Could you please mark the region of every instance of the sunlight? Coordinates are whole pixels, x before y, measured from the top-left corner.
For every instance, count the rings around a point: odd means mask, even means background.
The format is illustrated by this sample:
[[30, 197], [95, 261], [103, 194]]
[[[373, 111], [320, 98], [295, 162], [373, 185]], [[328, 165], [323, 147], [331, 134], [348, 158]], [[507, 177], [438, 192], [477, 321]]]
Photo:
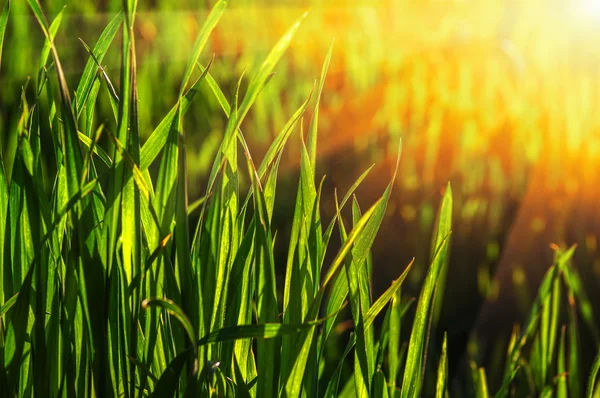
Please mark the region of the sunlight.
[[582, 11], [587, 15], [585, 16], [590, 17], [596, 19], [600, 21], [600, 0], [585, 0], [582, 4]]

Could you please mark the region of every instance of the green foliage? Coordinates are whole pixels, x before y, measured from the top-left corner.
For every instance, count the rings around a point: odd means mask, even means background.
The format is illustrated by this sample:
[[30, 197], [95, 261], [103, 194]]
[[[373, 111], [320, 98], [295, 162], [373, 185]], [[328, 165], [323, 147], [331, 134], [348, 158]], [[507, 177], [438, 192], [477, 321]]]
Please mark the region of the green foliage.
[[[319, 105], [333, 51], [333, 44], [325, 57], [315, 97], [312, 92], [287, 121], [256, 168], [241, 127], [301, 25], [306, 13], [280, 38], [246, 86], [242, 77], [229, 101], [209, 71], [213, 62], [199, 67], [205, 44], [224, 12], [228, 1], [218, 1], [200, 28], [175, 103], [145, 142], [141, 143], [134, 26], [137, 0], [123, 0], [122, 11], [111, 20], [92, 49], [83, 43], [90, 56], [78, 82], [73, 100], [54, 39], [62, 21], [62, 12], [49, 24], [38, 0], [27, 1], [45, 37], [34, 98], [21, 94], [20, 121], [16, 127], [17, 150], [10, 174], [0, 158], [0, 391], [7, 396], [190, 396], [289, 397], [338, 396], [421, 397], [429, 372], [428, 355], [440, 355], [434, 372], [436, 398], [449, 394], [448, 339], [445, 333], [440, 354], [430, 347], [431, 331], [437, 324], [447, 276], [453, 201], [450, 183], [445, 190], [432, 241], [431, 262], [416, 307], [408, 341], [403, 341], [401, 330], [413, 300], [402, 297], [401, 288], [414, 262], [398, 272], [399, 276], [379, 298], [372, 298], [370, 252], [384, 218], [396, 177], [398, 165], [384, 193], [363, 213], [354, 194], [371, 169], [361, 175], [336, 206], [336, 214], [323, 231], [320, 204], [323, 187], [316, 174]], [[595, 338], [599, 337], [590, 304], [576, 269], [570, 266], [573, 249], [557, 252], [555, 264], [548, 270], [521, 336], [515, 334], [508, 350], [503, 384], [496, 395], [501, 397], [520, 387], [522, 372], [530, 376], [536, 394], [578, 397], [581, 392], [580, 344], [577, 317], [579, 313]], [[187, 187], [185, 117], [197, 96], [213, 94], [228, 119], [203, 197], [190, 206]], [[285, 146], [300, 124], [300, 172], [283, 284], [278, 286], [272, 219], [276, 201], [278, 168]], [[101, 63], [122, 26], [121, 69], [118, 92]], [[103, 84], [115, 118], [102, 125], [93, 121]], [[341, 342], [347, 344], [332, 373], [325, 378], [328, 347]], [[474, 397], [488, 397], [486, 369], [474, 367]], [[346, 342], [335, 331], [348, 301], [353, 330]], [[330, 265], [325, 259], [336, 224], [342, 244]], [[561, 296], [569, 299], [569, 323], [560, 329]], [[587, 396], [593, 396], [600, 362], [597, 357], [588, 381]], [[0, 55], [10, 6], [8, 1], [0, 16]], [[314, 105], [305, 143], [302, 120], [312, 100]], [[190, 212], [201, 209], [194, 235], [190, 234]], [[42, 150], [41, 134], [51, 134], [52, 150]], [[351, 229], [341, 213], [351, 199]], [[151, 176], [150, 167], [160, 159], [157, 177]], [[241, 192], [246, 172], [249, 187], [243, 200]], [[200, 75], [189, 85], [198, 66]], [[375, 323], [385, 313], [381, 328]]]

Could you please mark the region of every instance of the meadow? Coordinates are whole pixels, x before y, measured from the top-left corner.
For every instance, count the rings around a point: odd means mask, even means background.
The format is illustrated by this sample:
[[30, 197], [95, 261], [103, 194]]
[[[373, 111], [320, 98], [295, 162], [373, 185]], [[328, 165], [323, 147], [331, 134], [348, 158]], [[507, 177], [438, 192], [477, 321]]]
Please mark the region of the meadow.
[[[499, 262], [510, 209], [505, 196], [527, 197], [527, 191], [564, 192], [564, 198], [587, 195], [596, 176], [597, 139], [584, 136], [584, 121], [596, 127], [595, 89], [576, 82], [590, 78], [584, 72], [552, 85], [530, 83], [528, 72], [513, 80], [520, 57], [511, 53], [508, 72], [493, 62], [478, 68], [477, 57], [456, 58], [438, 53], [408, 58], [370, 35], [379, 11], [368, 10], [342, 20], [364, 28], [368, 48], [352, 48], [322, 32], [325, 27], [343, 23], [321, 10], [315, 23], [303, 3], [285, 9], [268, 29], [261, 22], [238, 26], [241, 2], [215, 1], [198, 15], [167, 15], [178, 23], [160, 22], [150, 9], [167, 10], [169, 2], [139, 3], [135, 0], [73, 3], [73, 10], [62, 8], [62, 1], [4, 1], [0, 16], [0, 390], [3, 396], [410, 397], [553, 397], [599, 397], [600, 337], [590, 276], [598, 271], [576, 261], [578, 252], [591, 253], [597, 236], [583, 229], [584, 247], [568, 244], [566, 239], [544, 241], [550, 261], [535, 266], [540, 279], [533, 290], [527, 287], [525, 270], [509, 269], [509, 287], [494, 280], [491, 264]], [[471, 329], [454, 325], [465, 310], [460, 293], [465, 275], [476, 281], [477, 295], [501, 304], [507, 288], [517, 297], [522, 315], [507, 338], [483, 343]], [[469, 254], [459, 249], [476, 225], [487, 225], [479, 243], [485, 248], [485, 263], [469, 269]], [[385, 74], [397, 80], [382, 86], [363, 64], [366, 52], [385, 58]], [[402, 248], [402, 257], [388, 252], [387, 278], [376, 279], [382, 239]], [[67, 15], [92, 15], [105, 9], [98, 35]], [[279, 34], [265, 51], [252, 51], [252, 40], [261, 29]], [[392, 213], [417, 226], [417, 233], [385, 229]], [[549, 49], [540, 47], [538, 73], [548, 74]], [[453, 350], [457, 330], [469, 336], [466, 346]], [[561, 85], [573, 85], [563, 103], [537, 99], [562, 97]], [[538, 248], [528, 247], [529, 231], [518, 247], [538, 256]], [[162, 60], [171, 50], [183, 67]], [[560, 208], [565, 203], [542, 195], [544, 203]], [[528, 185], [529, 169], [537, 167], [533, 185]], [[350, 165], [337, 174], [330, 165]], [[417, 12], [401, 0], [397, 8]], [[304, 45], [319, 35], [320, 45]], [[316, 71], [314, 79], [306, 80], [306, 71]]]

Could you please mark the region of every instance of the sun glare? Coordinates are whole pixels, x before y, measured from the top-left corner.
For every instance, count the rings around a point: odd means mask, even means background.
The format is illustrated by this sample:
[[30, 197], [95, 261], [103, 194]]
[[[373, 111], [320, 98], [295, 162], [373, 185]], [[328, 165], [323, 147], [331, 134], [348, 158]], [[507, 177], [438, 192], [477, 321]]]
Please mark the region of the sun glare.
[[600, 0], [585, 0], [582, 5], [582, 11], [589, 17], [600, 20]]

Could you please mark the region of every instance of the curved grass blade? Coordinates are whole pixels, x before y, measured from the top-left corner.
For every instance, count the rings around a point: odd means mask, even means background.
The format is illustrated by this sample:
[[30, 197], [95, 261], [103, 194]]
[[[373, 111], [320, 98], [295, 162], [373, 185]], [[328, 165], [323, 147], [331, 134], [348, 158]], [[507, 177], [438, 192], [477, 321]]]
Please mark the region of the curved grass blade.
[[198, 360], [197, 355], [198, 351], [194, 328], [189, 318], [178, 305], [169, 299], [155, 298], [147, 299], [142, 302], [142, 310], [152, 306], [156, 306], [167, 310], [170, 314], [175, 316], [180, 322], [184, 328], [192, 344], [194, 357], [194, 365], [193, 374], [196, 374], [198, 370]]

